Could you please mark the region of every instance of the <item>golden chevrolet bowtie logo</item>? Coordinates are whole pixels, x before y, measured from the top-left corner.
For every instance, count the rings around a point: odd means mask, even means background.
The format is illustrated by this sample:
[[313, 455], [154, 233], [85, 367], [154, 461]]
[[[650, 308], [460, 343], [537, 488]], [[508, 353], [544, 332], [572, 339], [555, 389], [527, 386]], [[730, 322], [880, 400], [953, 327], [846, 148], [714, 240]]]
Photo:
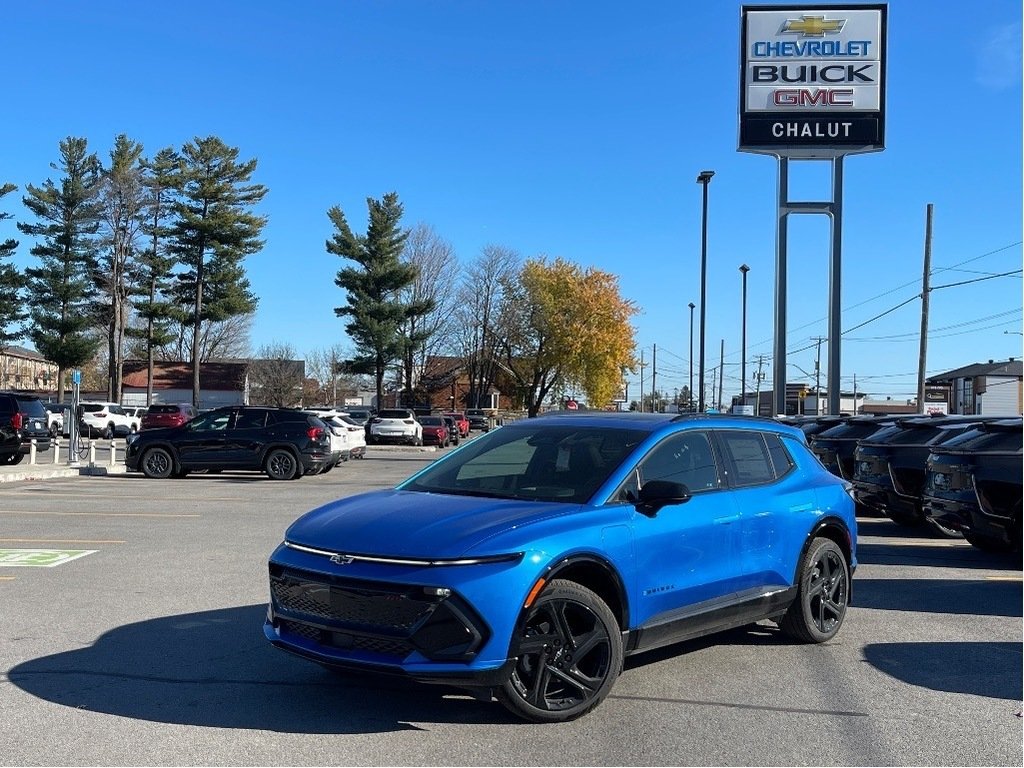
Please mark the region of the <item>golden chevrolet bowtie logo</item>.
[[780, 32], [798, 34], [804, 37], [823, 37], [827, 34], [838, 34], [844, 26], [846, 20], [840, 19], [826, 20], [824, 16], [803, 15], [800, 19], [788, 19]]

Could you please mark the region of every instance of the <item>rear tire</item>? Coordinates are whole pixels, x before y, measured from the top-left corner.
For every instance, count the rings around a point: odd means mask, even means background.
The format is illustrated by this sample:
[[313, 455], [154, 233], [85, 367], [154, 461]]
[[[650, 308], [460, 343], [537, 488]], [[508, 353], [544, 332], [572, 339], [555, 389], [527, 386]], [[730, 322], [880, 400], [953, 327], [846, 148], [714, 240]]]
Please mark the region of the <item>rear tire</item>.
[[298, 463], [295, 457], [289, 450], [278, 448], [270, 451], [265, 460], [264, 465], [264, 469], [269, 478], [273, 480], [289, 480], [295, 478], [297, 471]]
[[817, 538], [812, 541], [802, 565], [798, 585], [798, 595], [778, 625], [786, 635], [806, 643], [821, 643], [832, 639], [838, 632], [844, 619], [848, 603], [850, 582], [849, 565], [843, 552], [835, 542], [826, 538]]

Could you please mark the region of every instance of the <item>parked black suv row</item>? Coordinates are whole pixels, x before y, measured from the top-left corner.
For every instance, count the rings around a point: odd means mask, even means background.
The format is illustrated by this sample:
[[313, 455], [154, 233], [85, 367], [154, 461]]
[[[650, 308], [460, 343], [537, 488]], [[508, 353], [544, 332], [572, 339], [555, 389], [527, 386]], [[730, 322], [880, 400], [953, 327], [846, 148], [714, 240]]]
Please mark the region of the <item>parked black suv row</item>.
[[31, 441], [35, 439], [38, 452], [50, 449], [50, 434], [47, 423], [47, 415], [42, 403], [37, 396], [13, 392], [0, 392], [0, 465], [18, 464], [30, 450]]
[[967, 541], [979, 549], [991, 551], [1022, 550], [1022, 451], [1024, 422], [1019, 418], [1006, 418], [984, 422], [931, 450], [927, 463], [927, 474], [923, 492], [923, 513], [932, 521], [962, 532]]
[[[926, 519], [922, 506], [921, 494], [925, 484], [927, 460], [931, 451], [971, 429], [985, 419], [974, 416], [917, 415], [900, 418], [894, 423], [859, 441], [854, 453], [854, 467], [853, 478], [855, 499], [862, 504], [884, 514], [897, 523], [908, 526], [922, 525]], [[959, 528], [950, 528], [933, 519], [935, 530], [946, 536], [960, 536]]]
[[193, 471], [250, 470], [264, 472], [273, 480], [286, 480], [320, 472], [332, 459], [328, 427], [316, 416], [297, 410], [266, 407], [230, 406], [208, 411], [177, 427], [146, 429], [127, 445], [126, 468], [141, 471], [149, 478], [183, 477]]

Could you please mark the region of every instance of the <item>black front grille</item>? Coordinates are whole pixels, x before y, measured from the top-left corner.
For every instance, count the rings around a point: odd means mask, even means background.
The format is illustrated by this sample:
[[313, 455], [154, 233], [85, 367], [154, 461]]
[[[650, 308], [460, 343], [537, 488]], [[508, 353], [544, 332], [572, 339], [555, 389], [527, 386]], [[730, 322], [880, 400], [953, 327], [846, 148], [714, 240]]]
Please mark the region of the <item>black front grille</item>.
[[452, 660], [468, 660], [478, 651], [491, 633], [475, 611], [457, 596], [430, 594], [421, 586], [347, 579], [282, 567], [272, 563], [270, 567], [270, 586], [279, 628], [283, 639], [290, 635], [321, 646], [346, 651], [362, 651], [401, 660], [416, 650], [430, 658]]
[[358, 635], [335, 631], [299, 621], [282, 620], [279, 627], [283, 636], [293, 635], [318, 644], [348, 650], [357, 650], [401, 658], [408, 656], [414, 649], [413, 644], [405, 640], [363, 635]]
[[271, 591], [276, 602], [285, 611], [313, 616], [342, 624], [393, 633], [407, 633], [428, 616], [437, 606], [440, 598], [426, 595], [422, 588], [411, 587], [405, 588], [368, 582], [326, 583], [314, 579], [311, 575], [286, 571], [277, 576], [271, 575]]

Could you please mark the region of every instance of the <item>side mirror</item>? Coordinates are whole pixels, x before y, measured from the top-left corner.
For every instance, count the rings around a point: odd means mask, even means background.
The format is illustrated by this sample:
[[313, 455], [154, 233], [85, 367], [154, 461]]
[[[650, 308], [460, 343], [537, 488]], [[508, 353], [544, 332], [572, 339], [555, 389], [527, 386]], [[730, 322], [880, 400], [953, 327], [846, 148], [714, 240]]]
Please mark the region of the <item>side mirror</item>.
[[646, 483], [640, 488], [638, 500], [636, 506], [637, 511], [649, 517], [654, 517], [661, 508], [668, 505], [685, 503], [693, 496], [685, 484], [664, 480], [653, 480]]

